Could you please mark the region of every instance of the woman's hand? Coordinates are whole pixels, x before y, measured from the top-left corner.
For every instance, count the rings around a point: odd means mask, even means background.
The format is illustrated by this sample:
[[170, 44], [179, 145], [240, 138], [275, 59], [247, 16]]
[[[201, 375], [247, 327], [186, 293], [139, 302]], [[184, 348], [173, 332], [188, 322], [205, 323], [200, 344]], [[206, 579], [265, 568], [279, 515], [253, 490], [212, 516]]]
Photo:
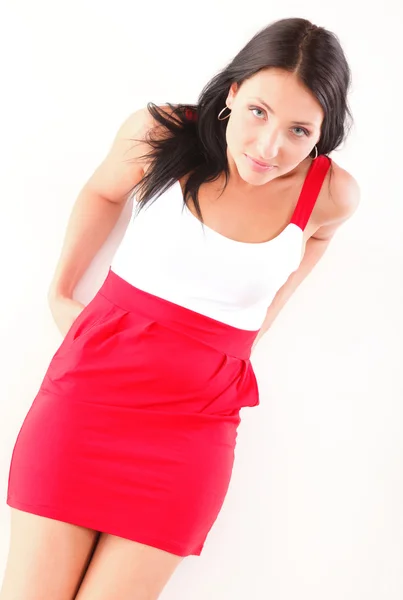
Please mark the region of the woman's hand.
[[62, 296], [57, 296], [49, 300], [49, 304], [53, 318], [59, 330], [64, 338], [67, 333], [80, 313], [86, 306], [71, 298]]

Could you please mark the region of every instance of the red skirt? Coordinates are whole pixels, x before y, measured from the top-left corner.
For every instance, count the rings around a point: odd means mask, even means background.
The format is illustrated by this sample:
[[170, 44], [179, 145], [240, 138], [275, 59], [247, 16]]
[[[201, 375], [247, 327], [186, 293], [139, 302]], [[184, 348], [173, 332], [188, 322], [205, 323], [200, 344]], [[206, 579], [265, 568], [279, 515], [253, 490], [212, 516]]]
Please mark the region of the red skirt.
[[13, 451], [10, 469], [7, 502], [11, 507], [144, 543], [181, 556], [200, 555], [206, 538], [222, 507], [230, 481], [241, 407], [259, 405], [258, 385], [249, 359], [252, 344], [258, 332], [239, 329], [136, 288], [109, 269], [107, 278], [95, 296], [78, 316], [52, 358], [39, 390], [22, 425]]

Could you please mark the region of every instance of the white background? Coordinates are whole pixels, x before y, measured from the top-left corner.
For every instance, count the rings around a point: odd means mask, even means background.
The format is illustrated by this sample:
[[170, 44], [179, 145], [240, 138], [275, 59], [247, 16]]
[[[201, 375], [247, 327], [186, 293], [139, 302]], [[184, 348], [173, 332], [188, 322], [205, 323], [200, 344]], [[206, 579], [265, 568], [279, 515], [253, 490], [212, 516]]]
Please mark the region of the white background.
[[[149, 102], [195, 102], [202, 87], [263, 26], [282, 17], [304, 17], [338, 34], [354, 75], [349, 101], [356, 123], [345, 145], [330, 156], [353, 174], [361, 186], [362, 202], [356, 214], [337, 234], [324, 257], [287, 304], [269, 332], [261, 339], [252, 358], [261, 391], [261, 407], [243, 410], [232, 482], [223, 508], [200, 557], [185, 558], [162, 594], [163, 600], [240, 600], [247, 599], [297, 600], [397, 600], [403, 597], [403, 386], [402, 382], [403, 334], [402, 154], [401, 31], [403, 23], [396, 0], [358, 7], [345, 0], [334, 2], [242, 2], [224, 1], [151, 3], [70, 1], [64, 2], [9, 0], [0, 7], [1, 104], [0, 117], [1, 270], [0, 319], [0, 577], [5, 565], [9, 538], [9, 509], [5, 502], [9, 462], [19, 428], [61, 338], [51, 316], [46, 296], [72, 206], [82, 185], [104, 157], [120, 124], [130, 113]], [[122, 229], [130, 216], [126, 211], [77, 289], [78, 298], [87, 302], [101, 284]]]

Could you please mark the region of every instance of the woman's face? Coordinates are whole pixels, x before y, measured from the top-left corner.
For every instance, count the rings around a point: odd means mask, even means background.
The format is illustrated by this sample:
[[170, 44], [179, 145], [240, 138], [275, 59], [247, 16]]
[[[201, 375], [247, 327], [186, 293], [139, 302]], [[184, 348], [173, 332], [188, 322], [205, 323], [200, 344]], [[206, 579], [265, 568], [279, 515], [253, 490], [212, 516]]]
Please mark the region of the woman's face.
[[[293, 170], [310, 154], [320, 137], [320, 130], [324, 115], [323, 110], [314, 96], [299, 80], [295, 75], [281, 69], [272, 68], [261, 71], [238, 87], [236, 83], [232, 84], [226, 102], [231, 111], [226, 130], [227, 151], [230, 169], [236, 168], [240, 177], [247, 183], [253, 185], [262, 185]], [[271, 169], [259, 169], [249, 158], [275, 166]], [[223, 116], [229, 113], [225, 111]]]

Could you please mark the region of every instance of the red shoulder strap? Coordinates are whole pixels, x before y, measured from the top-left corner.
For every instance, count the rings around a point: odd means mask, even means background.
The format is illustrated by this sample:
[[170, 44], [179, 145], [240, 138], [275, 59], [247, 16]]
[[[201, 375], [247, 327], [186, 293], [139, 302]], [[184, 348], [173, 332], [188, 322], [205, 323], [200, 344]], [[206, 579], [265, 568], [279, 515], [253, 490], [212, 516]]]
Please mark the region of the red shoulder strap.
[[313, 210], [324, 180], [331, 164], [331, 159], [326, 155], [319, 155], [312, 163], [304, 182], [297, 204], [290, 222], [295, 224], [303, 230], [304, 230]]

